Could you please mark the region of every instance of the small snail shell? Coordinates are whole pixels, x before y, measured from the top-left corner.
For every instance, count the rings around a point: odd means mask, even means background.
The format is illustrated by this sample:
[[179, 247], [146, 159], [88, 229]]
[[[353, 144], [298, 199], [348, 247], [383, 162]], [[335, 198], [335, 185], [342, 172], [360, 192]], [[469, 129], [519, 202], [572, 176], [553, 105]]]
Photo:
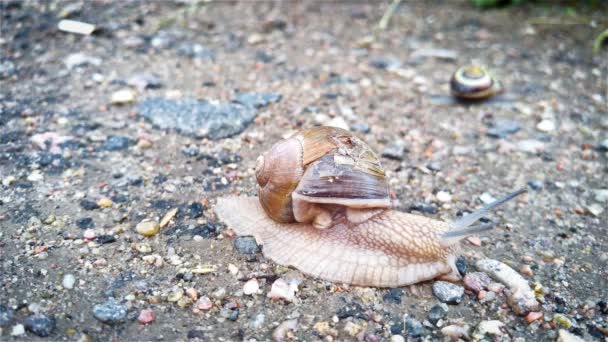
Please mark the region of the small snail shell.
[[403, 286], [439, 277], [450, 279], [460, 278], [455, 264], [460, 238], [493, 228], [493, 224], [471, 225], [490, 210], [524, 192], [520, 190], [473, 213], [452, 222], [446, 222], [389, 209], [388, 185], [378, 159], [369, 146], [349, 132], [337, 128], [319, 127], [301, 131], [291, 138], [278, 142], [256, 162], [256, 177], [259, 184], [259, 198], [243, 196], [219, 198], [215, 207], [218, 217], [239, 235], [253, 235], [262, 246], [264, 255], [279, 264], [295, 267], [304, 273], [326, 280], [364, 286], [391, 287]]
[[495, 95], [503, 91], [502, 83], [492, 76], [484, 67], [476, 66], [467, 66], [459, 68], [452, 76], [450, 83], [451, 91], [454, 96], [461, 99], [474, 100], [486, 99]]

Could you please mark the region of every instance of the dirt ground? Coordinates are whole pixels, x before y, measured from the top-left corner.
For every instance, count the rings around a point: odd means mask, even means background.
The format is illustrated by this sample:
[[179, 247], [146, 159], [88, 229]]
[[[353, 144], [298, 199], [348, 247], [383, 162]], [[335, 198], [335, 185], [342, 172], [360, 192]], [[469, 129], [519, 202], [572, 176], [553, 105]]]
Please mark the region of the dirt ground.
[[[370, 39], [387, 3], [213, 1], [209, 2], [3, 1], [0, 5], [0, 340], [98, 341], [207, 340], [390, 340], [450, 340], [442, 326], [463, 326], [479, 340], [555, 341], [561, 329], [586, 340], [606, 340], [608, 335], [608, 189], [608, 61], [606, 50], [594, 56], [592, 38], [606, 26], [607, 7], [577, 9], [575, 16], [562, 6], [530, 5], [479, 11], [464, 1], [403, 2], [385, 28]], [[528, 193], [489, 216], [500, 224], [494, 231], [463, 243], [463, 255], [471, 272], [477, 259], [485, 257], [502, 261], [523, 274], [536, 291], [542, 317], [531, 323], [511, 310], [503, 294], [486, 301], [468, 289], [461, 304], [451, 306], [439, 324], [428, 322], [429, 310], [440, 301], [427, 291], [431, 283], [403, 291], [354, 287], [312, 279], [264, 259], [263, 254], [243, 255], [234, 248], [235, 237], [213, 214], [215, 198], [231, 193], [256, 194], [253, 171], [257, 155], [299, 128], [336, 123], [351, 129], [381, 154], [399, 209], [445, 220], [481, 206], [485, 200], [527, 186]], [[225, 104], [241, 92], [280, 94], [280, 100], [257, 109], [257, 116], [242, 133], [216, 140], [159, 129], [138, 113], [138, 104], [150, 98], [210, 100]], [[460, 66], [471, 63], [485, 64], [504, 84], [507, 92], [493, 100], [476, 104], [460, 104], [449, 97], [449, 77]], [[273, 281], [279, 277], [302, 279], [293, 302], [266, 298]], [[160, 220], [175, 207], [178, 213], [156, 236], [144, 237], [134, 229], [144, 219]], [[56, 29], [63, 17], [93, 23], [99, 28], [91, 35], [70, 34]], [[127, 316], [113, 322], [95, 317], [95, 306], [106, 302], [112, 297]], [[499, 320], [506, 326], [496, 334], [479, 332], [480, 321]], [[261, 287], [258, 295], [243, 295], [244, 281], [257, 276]], [[145, 326], [137, 320], [144, 309], [153, 310], [156, 320]], [[514, 132], [491, 136], [507, 122], [518, 127]], [[157, 79], [140, 85], [131, 78], [154, 73]], [[285, 333], [276, 327], [286, 321], [294, 322], [296, 330]], [[200, 297], [209, 296], [212, 308], [199, 309]], [[47, 318], [37, 325], [31, 322], [32, 313]], [[403, 326], [404, 315], [421, 327]], [[122, 89], [127, 99], [111, 99]]]

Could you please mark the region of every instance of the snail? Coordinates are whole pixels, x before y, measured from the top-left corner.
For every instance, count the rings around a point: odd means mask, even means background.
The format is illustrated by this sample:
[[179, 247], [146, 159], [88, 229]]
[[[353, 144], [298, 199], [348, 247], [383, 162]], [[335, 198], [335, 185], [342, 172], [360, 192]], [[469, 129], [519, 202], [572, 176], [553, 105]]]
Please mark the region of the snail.
[[493, 223], [471, 226], [474, 222], [499, 205], [526, 191], [519, 190], [470, 214], [450, 222], [446, 222], [391, 209], [390, 191], [385, 173], [375, 152], [363, 141], [348, 131], [332, 127], [317, 127], [300, 131], [290, 138], [278, 142], [257, 160], [255, 172], [259, 197], [235, 196], [218, 198], [215, 208], [217, 216], [239, 235], [251, 235], [262, 245], [264, 255], [279, 264], [295, 267], [305, 274], [325, 280], [363, 286], [386, 287], [399, 287], [437, 278], [456, 280], [460, 278], [455, 264], [461, 238], [492, 229]]
[[454, 97], [465, 100], [480, 100], [489, 98], [502, 92], [503, 91], [503, 87], [500, 81], [490, 74], [486, 68], [479, 66], [466, 66], [458, 69], [452, 76], [450, 83], [451, 92]]

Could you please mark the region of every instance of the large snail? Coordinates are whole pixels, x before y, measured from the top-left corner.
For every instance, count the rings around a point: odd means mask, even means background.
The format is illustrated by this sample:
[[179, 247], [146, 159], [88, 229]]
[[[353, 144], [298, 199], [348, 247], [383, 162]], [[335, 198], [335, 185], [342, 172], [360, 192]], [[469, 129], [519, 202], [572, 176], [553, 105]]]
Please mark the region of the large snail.
[[403, 286], [440, 277], [455, 280], [460, 277], [455, 265], [460, 238], [493, 228], [493, 224], [470, 225], [491, 210], [525, 191], [517, 191], [473, 213], [451, 222], [445, 222], [390, 209], [389, 187], [378, 157], [368, 145], [348, 131], [332, 127], [317, 127], [303, 130], [292, 137], [278, 142], [257, 161], [255, 173], [259, 188], [259, 198], [239, 196], [219, 198], [215, 210], [219, 217], [239, 235], [253, 235], [262, 246], [264, 255], [279, 264], [293, 266], [306, 274], [326, 280], [364, 286], [391, 287]]
[[468, 100], [480, 100], [489, 98], [502, 92], [503, 88], [502, 83], [489, 73], [489, 72], [486, 68], [479, 66], [466, 66], [458, 69], [451, 77], [450, 84], [452, 95], [459, 99]]

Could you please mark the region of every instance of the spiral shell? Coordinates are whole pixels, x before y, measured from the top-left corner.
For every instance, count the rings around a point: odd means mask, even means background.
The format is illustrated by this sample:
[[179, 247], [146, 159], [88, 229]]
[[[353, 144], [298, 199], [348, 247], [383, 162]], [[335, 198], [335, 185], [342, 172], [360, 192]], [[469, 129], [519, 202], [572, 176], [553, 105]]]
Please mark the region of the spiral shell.
[[451, 79], [450, 84], [452, 95], [460, 99], [475, 100], [487, 99], [503, 91], [503, 87], [500, 81], [491, 75], [486, 68], [479, 66], [467, 66], [459, 69], [454, 73]]

